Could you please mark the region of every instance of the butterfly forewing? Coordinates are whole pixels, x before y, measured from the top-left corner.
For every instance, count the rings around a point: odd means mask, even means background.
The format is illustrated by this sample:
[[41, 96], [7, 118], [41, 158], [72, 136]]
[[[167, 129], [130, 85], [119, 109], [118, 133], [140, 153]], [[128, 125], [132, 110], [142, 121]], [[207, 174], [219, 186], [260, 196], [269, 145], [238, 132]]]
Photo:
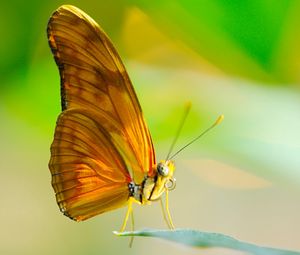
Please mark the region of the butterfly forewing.
[[53, 143], [51, 149], [51, 157], [49, 165], [53, 177], [52, 182], [60, 208], [70, 217], [79, 220], [87, 218], [99, 213], [116, 208], [124, 204], [128, 198], [128, 183], [132, 180], [139, 185], [146, 175], [152, 176], [155, 163], [155, 158], [150, 134], [144, 120], [139, 103], [127, 73], [117, 53], [108, 37], [96, 23], [86, 14], [75, 7], [66, 5], [59, 8], [51, 17], [48, 24], [48, 39], [57, 64], [59, 68], [61, 80], [61, 89], [62, 113], [58, 119]]

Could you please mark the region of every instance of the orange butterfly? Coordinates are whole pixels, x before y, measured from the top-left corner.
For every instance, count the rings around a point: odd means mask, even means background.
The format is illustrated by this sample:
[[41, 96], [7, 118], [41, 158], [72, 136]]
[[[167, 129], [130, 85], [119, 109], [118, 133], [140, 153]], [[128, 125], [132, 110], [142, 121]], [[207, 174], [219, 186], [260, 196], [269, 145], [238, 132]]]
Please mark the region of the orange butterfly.
[[[128, 209], [121, 231], [125, 229], [128, 218], [132, 211], [132, 203], [147, 204], [152, 201], [161, 200], [161, 195], [174, 187], [175, 181], [173, 174], [175, 169], [172, 161], [167, 159], [156, 163], [154, 150], [150, 134], [144, 119], [140, 105], [125, 68], [118, 54], [109, 38], [94, 20], [78, 8], [68, 5], [62, 5], [50, 18], [47, 31], [50, 46], [60, 73], [61, 83], [61, 98], [62, 112], [58, 118], [53, 142], [51, 148], [51, 157], [49, 165], [52, 176], [52, 185], [56, 194], [56, 199], [60, 209], [65, 215], [76, 221], [81, 221], [102, 213], [127, 205]], [[166, 206], [167, 216], [164, 215], [170, 228], [174, 228], [168, 208], [168, 201], [166, 195]]]

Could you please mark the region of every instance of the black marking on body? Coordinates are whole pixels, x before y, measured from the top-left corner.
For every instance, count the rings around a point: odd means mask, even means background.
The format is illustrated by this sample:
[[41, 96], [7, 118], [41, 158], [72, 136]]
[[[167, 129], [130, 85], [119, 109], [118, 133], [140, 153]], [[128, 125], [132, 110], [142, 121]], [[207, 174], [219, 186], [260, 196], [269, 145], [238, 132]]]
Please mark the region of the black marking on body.
[[132, 182], [131, 181], [128, 185], [129, 193], [129, 197], [134, 197], [134, 190], [135, 184]]
[[157, 175], [155, 175], [154, 180], [154, 187], [152, 189], [149, 197], [148, 200], [151, 201], [151, 198], [152, 196], [157, 183], [157, 177], [158, 179]]
[[142, 202], [143, 194], [145, 183], [147, 178], [146, 176], [141, 184], [141, 188], [140, 199], [139, 197], [141, 204]]

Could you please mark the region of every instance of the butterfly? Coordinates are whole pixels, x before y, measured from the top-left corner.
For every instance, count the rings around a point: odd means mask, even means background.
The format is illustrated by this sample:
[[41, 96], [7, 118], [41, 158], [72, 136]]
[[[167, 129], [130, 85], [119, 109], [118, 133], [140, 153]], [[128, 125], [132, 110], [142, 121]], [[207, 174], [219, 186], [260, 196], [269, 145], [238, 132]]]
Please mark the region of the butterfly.
[[52, 183], [58, 205], [63, 214], [76, 221], [82, 221], [92, 217], [125, 206], [129, 206], [120, 231], [124, 231], [129, 217], [132, 213], [132, 203], [144, 205], [157, 200], [161, 200], [162, 194], [166, 192], [166, 215], [163, 209], [165, 219], [169, 227], [174, 228], [169, 210], [167, 197], [168, 191], [175, 187], [175, 180], [173, 176], [175, 169], [174, 162], [168, 159], [156, 162], [154, 149], [150, 133], [144, 118], [141, 107], [127, 72], [119, 56], [110, 39], [95, 21], [80, 9], [70, 5], [63, 5], [54, 12], [49, 21], [47, 29], [48, 40], [56, 63], [59, 69], [61, 86], [61, 105], [62, 111], [58, 117], [55, 130], [54, 139], [51, 146], [51, 157], [49, 163], [49, 167], [52, 177]]

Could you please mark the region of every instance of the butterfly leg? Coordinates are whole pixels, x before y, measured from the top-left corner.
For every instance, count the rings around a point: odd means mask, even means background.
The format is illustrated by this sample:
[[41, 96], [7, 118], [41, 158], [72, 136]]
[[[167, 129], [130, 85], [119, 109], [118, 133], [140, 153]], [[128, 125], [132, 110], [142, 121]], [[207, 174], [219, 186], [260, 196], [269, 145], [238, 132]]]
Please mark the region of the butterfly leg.
[[[130, 212], [131, 220], [131, 232], [134, 232], [134, 219], [132, 207]], [[134, 236], [131, 236], [129, 244], [130, 249], [131, 248], [133, 244], [134, 238]]]
[[132, 215], [132, 204], [133, 202], [130, 197], [128, 204], [128, 208], [123, 222], [122, 227], [121, 226], [120, 232], [124, 232], [125, 229], [130, 215]]
[[166, 210], [169, 224], [169, 228], [171, 229], [175, 229], [171, 216], [169, 209], [169, 198], [168, 193], [169, 195], [169, 191], [170, 190], [166, 189]]
[[171, 229], [171, 227], [167, 217], [163, 203], [161, 196], [160, 199], [160, 203], [161, 207], [164, 220], [168, 226], [169, 229]]
[[169, 229], [175, 229], [171, 216], [169, 209], [168, 198], [168, 191], [166, 188], [166, 210], [164, 207], [163, 202], [161, 197], [160, 199], [160, 203], [163, 215], [163, 217], [165, 221], [168, 226]]

